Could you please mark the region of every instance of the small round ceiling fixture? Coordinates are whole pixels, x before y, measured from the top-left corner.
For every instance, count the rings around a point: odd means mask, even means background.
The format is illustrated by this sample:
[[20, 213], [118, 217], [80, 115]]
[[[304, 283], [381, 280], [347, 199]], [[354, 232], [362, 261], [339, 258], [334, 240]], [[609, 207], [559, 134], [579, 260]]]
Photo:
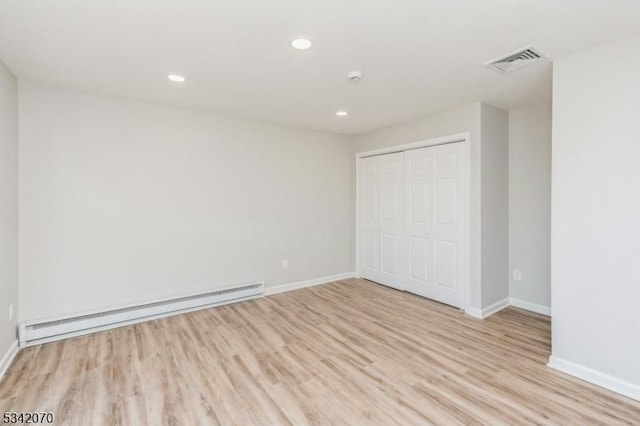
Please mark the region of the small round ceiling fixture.
[[301, 50], [305, 50], [311, 47], [312, 46], [312, 42], [308, 39], [304, 38], [297, 38], [293, 40], [292, 39], [291, 45], [296, 49]]
[[346, 111], [340, 110], [342, 111], [338, 111], [335, 113], [337, 117], [346, 117], [348, 115], [347, 111]]
[[358, 71], [352, 71], [346, 74], [347, 81], [354, 83], [360, 82], [362, 80], [363, 76], [362, 72]]
[[184, 76], [176, 74], [169, 74], [167, 78], [171, 81], [173, 82], [182, 83], [186, 81], [186, 79]]

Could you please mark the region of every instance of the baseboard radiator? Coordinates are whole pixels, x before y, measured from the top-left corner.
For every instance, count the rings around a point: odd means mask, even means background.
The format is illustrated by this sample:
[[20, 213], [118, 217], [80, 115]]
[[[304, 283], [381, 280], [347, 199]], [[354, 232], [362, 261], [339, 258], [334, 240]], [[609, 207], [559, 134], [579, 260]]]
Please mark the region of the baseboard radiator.
[[264, 282], [258, 282], [221, 290], [175, 298], [166, 300], [78, 316], [61, 319], [20, 324], [18, 331], [20, 347], [26, 347], [114, 328], [159, 318], [256, 298], [261, 297], [264, 293]]

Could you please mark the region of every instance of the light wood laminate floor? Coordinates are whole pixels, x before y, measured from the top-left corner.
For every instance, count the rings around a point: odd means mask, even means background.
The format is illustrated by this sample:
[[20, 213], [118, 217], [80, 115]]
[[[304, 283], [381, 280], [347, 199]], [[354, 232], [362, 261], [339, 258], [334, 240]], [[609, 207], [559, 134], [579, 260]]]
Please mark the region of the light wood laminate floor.
[[593, 424], [640, 424], [640, 404], [545, 367], [550, 351], [550, 319], [511, 307], [485, 320], [476, 320], [455, 309], [415, 296], [357, 279], [348, 280], [201, 311], [24, 349], [19, 353], [0, 385], [0, 411], [54, 411], [57, 424], [85, 425], [114, 424], [134, 425], [293, 424], [391, 425], [396, 424], [482, 424], [493, 425], [546, 424], [580, 425]]

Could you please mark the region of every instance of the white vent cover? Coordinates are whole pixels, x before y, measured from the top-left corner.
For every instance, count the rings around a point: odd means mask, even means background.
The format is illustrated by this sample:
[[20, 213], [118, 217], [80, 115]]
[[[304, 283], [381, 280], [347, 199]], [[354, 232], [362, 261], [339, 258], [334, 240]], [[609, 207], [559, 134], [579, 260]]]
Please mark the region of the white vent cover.
[[538, 51], [531, 47], [527, 47], [491, 60], [484, 63], [483, 65], [492, 69], [502, 74], [507, 73], [544, 60], [546, 57]]

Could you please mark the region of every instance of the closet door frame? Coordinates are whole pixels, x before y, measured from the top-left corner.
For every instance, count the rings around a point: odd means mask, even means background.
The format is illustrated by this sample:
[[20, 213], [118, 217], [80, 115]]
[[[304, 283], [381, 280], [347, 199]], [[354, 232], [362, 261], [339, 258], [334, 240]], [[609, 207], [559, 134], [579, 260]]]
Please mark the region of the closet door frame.
[[470, 217], [471, 206], [470, 187], [470, 133], [462, 133], [388, 147], [380, 149], [360, 152], [355, 154], [356, 166], [355, 173], [356, 177], [355, 236], [355, 277], [361, 277], [360, 253], [360, 200], [362, 164], [362, 159], [368, 157], [406, 151], [416, 149], [453, 143], [463, 143], [464, 161], [463, 191], [465, 203], [462, 209], [462, 218], [465, 238], [463, 244], [464, 259], [462, 259], [464, 272], [461, 278], [462, 296], [462, 309], [467, 312], [470, 307], [469, 299], [470, 291], [470, 240], [471, 236]]

